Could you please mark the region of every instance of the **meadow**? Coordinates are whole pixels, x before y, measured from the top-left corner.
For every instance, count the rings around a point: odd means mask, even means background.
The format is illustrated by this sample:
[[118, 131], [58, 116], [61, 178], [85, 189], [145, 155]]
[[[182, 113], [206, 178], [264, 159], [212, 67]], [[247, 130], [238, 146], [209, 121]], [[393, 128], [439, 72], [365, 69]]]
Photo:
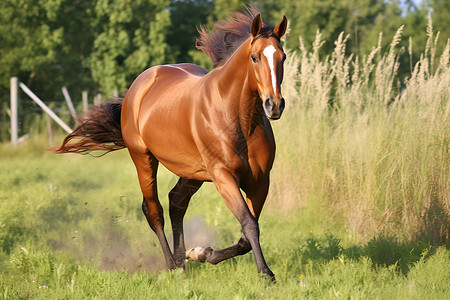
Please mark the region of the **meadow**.
[[[141, 212], [141, 196], [133, 164], [124, 150], [100, 158], [76, 155], [53, 155], [45, 152], [45, 138], [36, 136], [14, 150], [8, 143], [0, 146], [0, 296], [5, 299], [303, 299], [344, 298], [361, 299], [448, 299], [450, 295], [450, 80], [449, 47], [438, 57], [435, 52], [436, 38], [429, 25], [429, 42], [420, 61], [411, 63], [411, 73], [406, 80], [397, 76], [399, 55], [407, 55], [408, 49], [398, 49], [401, 27], [387, 50], [376, 45], [369, 56], [361, 58], [345, 55], [345, 35], [340, 36], [333, 55], [325, 58], [319, 56], [321, 42], [319, 33], [312, 51], [301, 48], [289, 53], [285, 68], [284, 95], [288, 105], [281, 120], [273, 123], [277, 144], [277, 156], [272, 175], [271, 191], [260, 220], [262, 247], [267, 261], [277, 278], [276, 284], [257, 274], [253, 256], [249, 254], [215, 265], [188, 262], [186, 272], [164, 270], [164, 260], [158, 242]], [[235, 243], [240, 236], [240, 227], [211, 184], [205, 184], [192, 201], [185, 218], [187, 246], [209, 246], [223, 248]], [[176, 182], [176, 177], [161, 168], [158, 180], [160, 197], [166, 216], [166, 232], [171, 240], [167, 193]]]

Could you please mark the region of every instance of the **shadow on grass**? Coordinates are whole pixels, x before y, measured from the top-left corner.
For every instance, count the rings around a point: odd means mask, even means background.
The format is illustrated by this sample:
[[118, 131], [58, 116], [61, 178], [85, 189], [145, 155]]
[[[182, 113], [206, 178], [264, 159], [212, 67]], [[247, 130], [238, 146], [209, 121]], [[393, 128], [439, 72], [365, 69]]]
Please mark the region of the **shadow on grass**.
[[306, 240], [306, 244], [302, 247], [299, 253], [303, 264], [313, 261], [315, 263], [329, 261], [341, 257], [356, 260], [358, 260], [364, 257], [371, 259], [374, 268], [380, 266], [384, 267], [395, 266], [397, 270], [406, 275], [412, 265], [422, 259], [426, 259], [435, 253], [436, 248], [432, 247], [430, 242], [419, 242], [415, 243], [409, 242], [400, 242], [396, 237], [383, 235], [372, 238], [367, 244], [360, 246], [353, 246], [346, 248], [341, 246], [341, 240], [331, 235], [329, 235], [324, 238], [315, 238], [311, 237]]

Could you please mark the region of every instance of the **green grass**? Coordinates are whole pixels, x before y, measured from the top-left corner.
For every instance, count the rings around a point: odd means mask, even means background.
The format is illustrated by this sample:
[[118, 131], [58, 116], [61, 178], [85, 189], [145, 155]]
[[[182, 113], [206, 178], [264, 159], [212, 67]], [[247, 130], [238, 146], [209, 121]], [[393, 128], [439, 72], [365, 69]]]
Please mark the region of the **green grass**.
[[[224, 262], [215, 266], [189, 262], [186, 272], [164, 270], [163, 257], [156, 238], [149, 228], [140, 210], [141, 198], [133, 165], [126, 152], [113, 153], [101, 158], [72, 155], [57, 156], [34, 150], [45, 145], [21, 145], [16, 153], [6, 145], [2, 145], [0, 181], [0, 245], [2, 249], [0, 257], [0, 296], [5, 299], [83, 299], [87, 298], [106, 299], [219, 299], [354, 298], [445, 299], [449, 296], [450, 252], [444, 247], [433, 247], [427, 242], [414, 243], [402, 241], [392, 236], [373, 236], [366, 242], [351, 236], [345, 228], [335, 228], [332, 222], [322, 222], [319, 212], [308, 209], [287, 212], [270, 201], [261, 218], [261, 242], [268, 263], [277, 276], [277, 283], [272, 284], [258, 274], [251, 254]], [[238, 225], [211, 185], [206, 185], [193, 200], [186, 218], [188, 230], [187, 244], [206, 242], [217, 248], [229, 246], [239, 238], [240, 232]], [[167, 192], [177, 179], [162, 169], [160, 177], [160, 195], [167, 215]], [[169, 221], [166, 215], [166, 232], [171, 239]]]

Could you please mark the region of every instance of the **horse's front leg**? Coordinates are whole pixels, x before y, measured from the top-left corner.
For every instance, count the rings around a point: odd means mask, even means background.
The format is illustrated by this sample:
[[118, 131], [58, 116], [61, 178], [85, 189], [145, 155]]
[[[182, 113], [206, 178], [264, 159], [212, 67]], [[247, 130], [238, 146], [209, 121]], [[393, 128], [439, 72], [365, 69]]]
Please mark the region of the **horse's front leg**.
[[252, 248], [259, 273], [263, 273], [274, 279], [274, 275], [267, 265], [261, 250], [259, 239], [259, 231], [258, 218], [268, 191], [268, 180], [261, 185], [259, 190], [249, 191], [248, 201], [249, 205], [246, 204], [239, 189], [236, 178], [232, 176], [229, 172], [222, 170], [215, 178], [214, 184], [224, 200], [227, 206], [241, 224], [243, 236], [237, 244], [229, 248], [217, 251], [210, 248], [202, 248], [198, 247], [190, 250], [186, 253], [187, 258], [192, 260], [205, 261], [212, 263], [216, 263], [232, 257], [247, 253]]
[[192, 196], [201, 186], [203, 182], [199, 181], [180, 178], [176, 185], [169, 193], [169, 210], [173, 233], [173, 243], [174, 249], [173, 254], [176, 266], [179, 268], [185, 268], [185, 247], [184, 238], [183, 219]]
[[[238, 242], [238, 243], [228, 248], [220, 250], [214, 250], [209, 247], [205, 248], [201, 247], [196, 247], [191, 249], [186, 252], [187, 259], [191, 260], [204, 262], [206, 261], [212, 264], [216, 264], [230, 258], [248, 253], [252, 248], [245, 236], [242, 236]], [[269, 176], [266, 176], [254, 183], [249, 189], [245, 190], [247, 198], [247, 204], [250, 211], [254, 217], [258, 220], [267, 196], [269, 187]]]

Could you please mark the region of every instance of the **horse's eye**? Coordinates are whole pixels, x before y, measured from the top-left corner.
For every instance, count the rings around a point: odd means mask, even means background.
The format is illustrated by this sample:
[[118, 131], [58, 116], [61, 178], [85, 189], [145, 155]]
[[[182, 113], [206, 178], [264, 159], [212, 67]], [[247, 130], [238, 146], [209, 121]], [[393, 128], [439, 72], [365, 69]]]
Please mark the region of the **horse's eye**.
[[253, 63], [257, 63], [257, 61], [258, 61], [256, 56], [252, 55], [251, 58], [253, 62]]

